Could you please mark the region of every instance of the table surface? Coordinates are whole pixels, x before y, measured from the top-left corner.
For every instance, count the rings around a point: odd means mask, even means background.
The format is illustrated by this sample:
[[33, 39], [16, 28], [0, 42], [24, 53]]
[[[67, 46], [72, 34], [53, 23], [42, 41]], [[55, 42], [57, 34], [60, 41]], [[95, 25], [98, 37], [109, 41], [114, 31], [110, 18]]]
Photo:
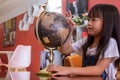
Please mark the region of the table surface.
[[[32, 71], [20, 72], [10, 72], [8, 71], [5, 77], [0, 77], [0, 80], [102, 80], [101, 77], [93, 77], [83, 76], [85, 77], [81, 76], [57, 76], [52, 78], [49, 76], [38, 76], [37, 77], [36, 72]], [[13, 53], [13, 51], [0, 51], [0, 53], [4, 53], [2, 54], [6, 53], [5, 54]]]
[[2, 78], [4, 77], [0, 77], [0, 80], [102, 80], [101, 77], [93, 77], [83, 76], [85, 77], [81, 76], [57, 76], [52, 78], [49, 76], [50, 77], [46, 76], [38, 76], [37, 77], [36, 72], [28, 71], [24, 72], [8, 72], [6, 76], [7, 77]]

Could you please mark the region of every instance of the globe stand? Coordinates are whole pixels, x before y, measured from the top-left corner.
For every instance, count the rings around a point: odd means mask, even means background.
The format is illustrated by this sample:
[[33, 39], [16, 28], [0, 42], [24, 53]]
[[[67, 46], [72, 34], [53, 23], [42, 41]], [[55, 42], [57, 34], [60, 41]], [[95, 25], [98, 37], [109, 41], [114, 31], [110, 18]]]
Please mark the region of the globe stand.
[[50, 12], [44, 11], [41, 13], [40, 14], [37, 19], [35, 29], [34, 28], [35, 35], [37, 39], [41, 44], [42, 42], [43, 47], [44, 47], [49, 50], [49, 57], [48, 55], [49, 64], [46, 68], [37, 72], [38, 75], [43, 76], [41, 75], [45, 76], [49, 76], [50, 77], [52, 73], [55, 73], [53, 72], [47, 72], [47, 67], [53, 65], [53, 50], [59, 49], [57, 48], [59, 47], [65, 43], [67, 39], [70, 35], [70, 26], [67, 20], [62, 14], [55, 12]]
[[51, 76], [52, 73], [47, 71], [46, 69], [49, 68], [47, 67], [53, 65], [53, 59], [54, 61], [53, 54], [53, 50], [55, 50], [55, 48], [46, 48], [49, 50], [49, 54], [50, 54], [48, 58], [49, 62], [49, 65], [45, 68], [43, 70], [39, 70], [37, 73], [37, 75], [44, 77], [45, 75], [45, 77], [48, 76], [48, 77]]

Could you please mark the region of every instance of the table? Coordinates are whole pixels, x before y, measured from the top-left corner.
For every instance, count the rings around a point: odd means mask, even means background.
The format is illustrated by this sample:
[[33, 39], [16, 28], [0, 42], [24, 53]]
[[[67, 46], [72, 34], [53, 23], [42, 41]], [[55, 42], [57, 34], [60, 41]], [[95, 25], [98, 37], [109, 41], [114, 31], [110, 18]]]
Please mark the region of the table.
[[36, 72], [31, 71], [27, 71], [25, 72], [8, 72], [7, 76], [4, 78], [0, 78], [0, 80], [102, 80], [102, 78], [100, 77], [96, 77], [98, 76], [94, 77], [80, 76], [58, 76], [51, 78], [50, 76], [48, 77], [43, 76], [45, 77], [42, 76], [38, 76], [37, 77]]

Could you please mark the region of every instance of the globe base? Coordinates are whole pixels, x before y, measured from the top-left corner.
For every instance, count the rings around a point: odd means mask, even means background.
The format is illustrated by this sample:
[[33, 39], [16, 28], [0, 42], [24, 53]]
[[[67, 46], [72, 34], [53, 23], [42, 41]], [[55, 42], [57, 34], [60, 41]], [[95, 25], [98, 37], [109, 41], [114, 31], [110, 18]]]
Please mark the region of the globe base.
[[40, 80], [46, 79], [44, 80], [47, 80], [51, 79], [51, 72], [49, 72], [46, 70], [47, 68], [46, 66], [46, 68], [42, 70], [40, 70], [37, 72], [37, 76], [41, 79]]

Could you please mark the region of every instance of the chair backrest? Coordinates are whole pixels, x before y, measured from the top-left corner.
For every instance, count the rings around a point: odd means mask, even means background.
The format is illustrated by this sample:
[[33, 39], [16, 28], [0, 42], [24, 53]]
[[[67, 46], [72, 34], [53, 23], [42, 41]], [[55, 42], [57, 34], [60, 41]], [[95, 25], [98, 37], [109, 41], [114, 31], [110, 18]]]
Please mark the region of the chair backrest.
[[0, 66], [3, 65], [1, 58], [0, 59]]
[[77, 67], [81, 67], [82, 65], [82, 57], [78, 54], [73, 54], [75, 55], [67, 56], [64, 60], [64, 66]]
[[31, 46], [18, 45], [15, 50], [8, 64], [8, 67], [17, 68], [24, 68], [29, 67], [29, 66], [31, 62]]

